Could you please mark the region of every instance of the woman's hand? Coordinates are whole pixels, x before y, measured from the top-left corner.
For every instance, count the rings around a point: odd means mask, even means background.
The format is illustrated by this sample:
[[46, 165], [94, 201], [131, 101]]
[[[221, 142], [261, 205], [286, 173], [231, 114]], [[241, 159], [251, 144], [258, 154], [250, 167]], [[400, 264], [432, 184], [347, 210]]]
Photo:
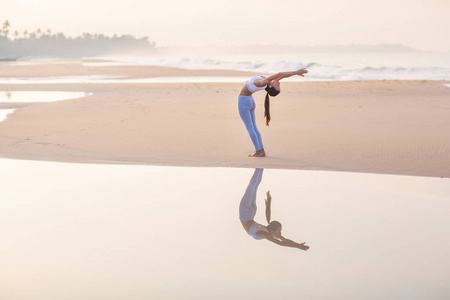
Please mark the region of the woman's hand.
[[296, 71], [297, 75], [304, 77], [304, 74], [308, 73], [308, 69], [307, 71], [304, 67], [303, 69], [299, 69], [301, 70]]
[[298, 248], [302, 250], [307, 251], [309, 248], [310, 247], [304, 244], [306, 243], [302, 243], [298, 245]]

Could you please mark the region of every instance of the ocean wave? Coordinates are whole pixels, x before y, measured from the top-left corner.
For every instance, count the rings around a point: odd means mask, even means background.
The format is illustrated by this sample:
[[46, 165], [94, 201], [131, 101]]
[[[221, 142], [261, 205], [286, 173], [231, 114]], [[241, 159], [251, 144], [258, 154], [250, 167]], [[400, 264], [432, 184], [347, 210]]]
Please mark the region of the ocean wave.
[[381, 67], [374, 67], [368, 66], [360, 69], [354, 70], [352, 71], [363, 72], [390, 72], [407, 73], [428, 72], [446, 72], [450, 71], [450, 70], [444, 68], [434, 67], [417, 68], [411, 67], [413, 68], [403, 67], [389, 67], [385, 66]]
[[382, 79], [443, 80], [450, 80], [450, 54], [438, 56], [433, 54], [411, 53], [409, 55], [395, 56], [391, 54], [360, 54], [356, 55], [332, 54], [323, 55], [317, 54], [308, 58], [301, 54], [295, 55], [285, 55], [285, 59], [279, 59], [283, 54], [261, 56], [215, 56], [171, 55], [141, 58], [120, 58], [112, 59], [122, 63], [174, 67], [186, 69], [220, 69], [257, 72], [262, 73], [273, 73], [285, 70], [294, 70], [306, 67], [309, 71], [308, 78], [322, 80], [378, 80]]

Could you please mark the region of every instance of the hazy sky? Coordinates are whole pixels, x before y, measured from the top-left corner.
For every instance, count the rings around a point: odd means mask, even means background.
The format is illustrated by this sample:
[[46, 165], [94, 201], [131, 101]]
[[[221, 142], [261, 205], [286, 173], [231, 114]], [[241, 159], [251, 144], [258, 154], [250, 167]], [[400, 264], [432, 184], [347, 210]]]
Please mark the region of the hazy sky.
[[406, 45], [422, 50], [450, 51], [450, 0], [302, 0], [228, 0], [224, 1], [204, 0], [126, 0], [79, 0], [75, 1], [55, 0], [0, 0], [0, 23], [7, 19], [12, 23], [12, 30], [30, 30], [51, 28], [53, 32], [63, 32], [71, 36], [77, 35], [83, 32], [113, 34], [132, 34], [137, 37], [147, 36], [159, 45], [249, 44], [275, 43], [300, 45], [363, 44], [393, 43]]

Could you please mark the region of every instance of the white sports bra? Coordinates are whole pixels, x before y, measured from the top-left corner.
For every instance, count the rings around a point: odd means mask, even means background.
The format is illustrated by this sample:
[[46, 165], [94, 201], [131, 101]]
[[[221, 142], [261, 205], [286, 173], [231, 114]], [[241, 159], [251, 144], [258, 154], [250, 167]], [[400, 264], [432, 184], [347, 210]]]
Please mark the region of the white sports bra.
[[269, 233], [268, 229], [264, 226], [258, 223], [255, 222], [250, 226], [249, 231], [249, 235], [253, 237], [253, 238], [259, 240], [260, 240], [264, 239], [257, 236], [256, 237], [256, 233], [260, 231], [264, 231], [268, 233]]
[[247, 82], [247, 87], [250, 92], [252, 94], [260, 90], [263, 90], [268, 86], [266, 85], [262, 87], [258, 87], [254, 85], [254, 81], [260, 79], [265, 78], [262, 76], [257, 76], [250, 78]]

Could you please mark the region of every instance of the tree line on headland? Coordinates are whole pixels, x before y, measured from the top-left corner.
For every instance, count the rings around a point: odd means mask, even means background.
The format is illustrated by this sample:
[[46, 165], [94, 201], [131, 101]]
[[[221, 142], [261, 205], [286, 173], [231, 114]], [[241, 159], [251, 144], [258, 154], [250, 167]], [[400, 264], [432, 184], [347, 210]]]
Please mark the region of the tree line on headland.
[[103, 34], [96, 34], [84, 33], [80, 36], [74, 37], [68, 37], [62, 33], [54, 33], [49, 29], [43, 31], [40, 29], [33, 31], [24, 30], [21, 34], [16, 30], [12, 32], [10, 22], [6, 19], [0, 29], [0, 58], [16, 58], [26, 56], [41, 56], [64, 57], [81, 57], [98, 56], [133, 52], [148, 53], [155, 50], [155, 42], [149, 42], [147, 37], [137, 39], [131, 35], [125, 35], [109, 37]]

